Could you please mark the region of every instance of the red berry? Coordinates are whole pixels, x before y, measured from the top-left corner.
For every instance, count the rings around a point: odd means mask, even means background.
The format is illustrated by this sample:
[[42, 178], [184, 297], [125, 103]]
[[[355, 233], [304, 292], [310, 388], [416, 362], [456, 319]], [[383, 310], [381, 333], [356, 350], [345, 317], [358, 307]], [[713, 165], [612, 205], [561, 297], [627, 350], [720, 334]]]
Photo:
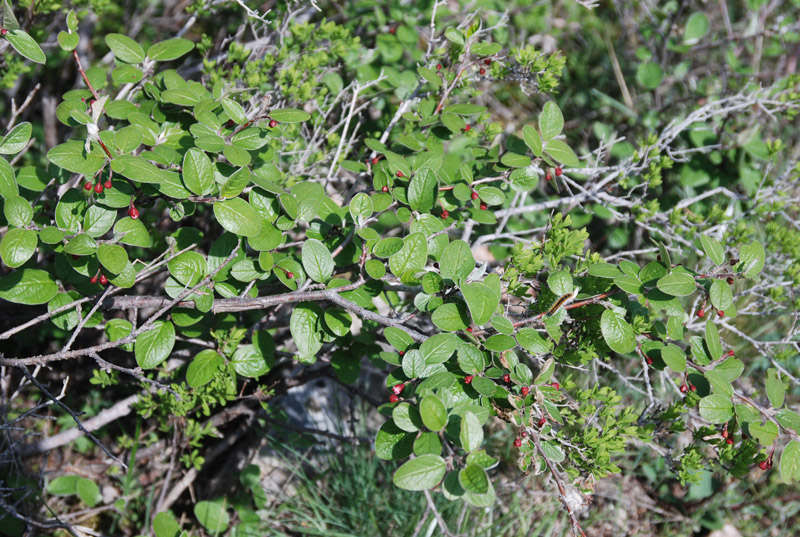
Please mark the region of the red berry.
[[471, 384], [472, 381], [474, 377], [473, 375], [467, 375], [464, 379], [464, 383], [467, 384]]
[[464, 130], [465, 132], [469, 132], [471, 129], [471, 127], [468, 123], [466, 126], [465, 124]]
[[108, 283], [108, 279], [105, 274], [101, 274], [99, 278], [99, 281], [101, 285], [105, 285]]
[[278, 123], [276, 120], [272, 119], [273, 120], [270, 120], [268, 125], [269, 125], [270, 128], [274, 128], [276, 127]]
[[391, 35], [396, 33], [396, 27], [391, 27], [389, 31]]
[[733, 438], [729, 437], [726, 439], [726, 443], [729, 445], [733, 445], [734, 443], [734, 442]]
[[545, 417], [543, 417], [538, 421], [538, 425], [540, 428], [543, 427], [546, 423], [547, 421]]
[[734, 281], [735, 280], [731, 277], [728, 277], [727, 280], [726, 280], [729, 285], [733, 285]]
[[692, 392], [696, 392], [697, 391], [697, 387], [694, 385], [692, 385], [691, 384], [690, 389]]
[[724, 317], [725, 313], [724, 310], [719, 310], [718, 312], [718, 316], [720, 317]]
[[294, 278], [294, 276], [293, 272], [286, 272], [286, 274], [287, 278], [292, 279]]
[[769, 466], [768, 462], [766, 459], [758, 464], [759, 468], [763, 470], [767, 470]]
[[472, 333], [473, 333], [473, 328], [471, 327], [467, 327], [466, 330], [467, 332]]
[[443, 210], [441, 214], [441, 218], [444, 219], [450, 218], [449, 217], [449, 213], [447, 210]]
[[441, 70], [442, 69], [442, 65], [441, 64], [437, 64], [436, 68], [437, 70]]
[[509, 383], [511, 381], [510, 376], [509, 374], [504, 374], [503, 376], [503, 380], [505, 383]]
[[484, 60], [485, 65], [491, 65], [492, 61], [491, 59], [488, 59]]
[[488, 207], [485, 203], [481, 203], [479, 207], [480, 207], [480, 210], [487, 210], [488, 208]]
[[396, 174], [397, 177], [400, 178], [404, 177], [404, 175], [402, 171], [397, 171]]
[[396, 395], [400, 395], [404, 389], [405, 388], [405, 384], [404, 383], [400, 383], [395, 385], [392, 387], [392, 392]]
[[1, 30], [0, 28], [0, 36], [5, 37], [7, 35], [8, 31], [6, 28], [2, 28]]
[[727, 354], [729, 355], [727, 356], [733, 357], [735, 355], [735, 351], [733, 350], [729, 350]]
[[688, 387], [686, 384], [682, 384], [680, 387], [680, 388], [681, 393], [685, 393], [684, 394], [688, 392]]
[[90, 280], [90, 281], [92, 284], [96, 284], [98, 280], [98, 278], [95, 274]]
[[515, 447], [519, 448], [522, 444], [522, 440], [520, 438], [516, 438], [513, 443]]
[[702, 318], [704, 317], [705, 313], [703, 309], [701, 309], [697, 311], [697, 317]]
[[138, 218], [140, 214], [138, 209], [134, 207], [130, 207], [128, 213], [129, 217], [134, 220], [138, 219]]
[[721, 432], [721, 436], [724, 438], [728, 438], [729, 437], [729, 433], [727, 429], [725, 429]]
[[84, 189], [88, 191], [92, 190], [93, 186], [91, 182], [87, 181], [84, 185]]
[[554, 382], [549, 385], [557, 390], [561, 389], [560, 388], [560, 384], [558, 382]]
[[104, 189], [102, 183], [97, 183], [94, 188], [94, 191], [99, 194], [103, 192]]
[[390, 403], [397, 403], [400, 399], [397, 395], [393, 394], [391, 394], [389, 399]]
[[545, 176], [545, 180], [547, 181], [551, 181], [552, 177], [552, 176], [548, 171]]
[[526, 431], [522, 431], [520, 434], [520, 435], [522, 438], [526, 438], [528, 435]]
[[107, 180], [104, 184], [105, 189], [111, 189], [113, 186], [113, 184], [111, 180]]
[[389, 192], [389, 187], [385, 185], [381, 188], [382, 192], [387, 193]]
[[648, 357], [646, 358], [646, 362], [648, 365], [652, 365], [653, 361], [652, 358]]
[[529, 394], [530, 390], [528, 386], [523, 386], [521, 389], [521, 393], [523, 396], [527, 396]]
[[377, 157], [375, 157], [371, 159], [371, 163], [374, 165], [375, 165], [379, 162], [379, 158]]
[[400, 357], [404, 356], [405, 352], [406, 351], [399, 351], [398, 353]]
[[484, 68], [482, 68], [479, 70], [479, 74], [481, 75], [485, 75], [486, 71]]
[[473, 191], [472, 191], [471, 195], [471, 199], [473, 200], [477, 200], [479, 198], [479, 194], [477, 192]]
[[562, 174], [562, 169], [560, 167], [556, 167], [555, 170], [556, 177], [557, 176], [561, 176]]

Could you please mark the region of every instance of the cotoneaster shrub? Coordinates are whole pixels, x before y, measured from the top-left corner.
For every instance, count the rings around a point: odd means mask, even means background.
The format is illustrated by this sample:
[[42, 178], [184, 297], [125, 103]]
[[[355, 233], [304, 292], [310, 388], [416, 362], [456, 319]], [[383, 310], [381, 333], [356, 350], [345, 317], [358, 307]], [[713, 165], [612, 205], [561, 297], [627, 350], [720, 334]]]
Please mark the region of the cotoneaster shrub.
[[[558, 95], [588, 90], [565, 83], [568, 56], [511, 40], [509, 20], [499, 12], [452, 13], [437, 5], [358, 12], [344, 22], [245, 9], [249, 31], [213, 54], [211, 40], [174, 37], [154, 42], [117, 32], [84, 36], [76, 10], [67, 12], [49, 57], [18, 24], [8, 1], [3, 6], [6, 56], [42, 64], [56, 56], [82, 77], [80, 86], [64, 91], [55, 113], [65, 137], [42, 155], [31, 122], [16, 122], [17, 107], [0, 146], [0, 192], [3, 199], [0, 298], [36, 314], [0, 333], [16, 342], [0, 359], [20, 383], [60, 407], [59, 393], [36, 380], [42, 368], [90, 368], [91, 384], [109, 394], [132, 379], [141, 386], [132, 404], [143, 428], [119, 440], [126, 453], [112, 452], [91, 436], [117, 468], [134, 460], [145, 424], [156, 444], [181, 429], [180, 464], [192, 470], [205, 468], [204, 442], [229, 407], [246, 408], [253, 420], [290, 387], [329, 374], [345, 385], [357, 384], [363, 367], [385, 373], [384, 423], [373, 440], [376, 457], [399, 462], [393, 485], [485, 508], [496, 502], [492, 477], [502, 454], [486, 449], [486, 427], [502, 428], [520, 473], [549, 474], [575, 534], [597, 480], [618, 472], [626, 447], [644, 444], [682, 485], [699, 482], [707, 470], [740, 478], [775, 467], [785, 484], [800, 478], [800, 416], [796, 411], [797, 326], [765, 315], [795, 313], [798, 280], [797, 167], [781, 140], [742, 134], [751, 111], [773, 118], [788, 133], [797, 105], [796, 76], [759, 87], [745, 78], [716, 95], [665, 79], [666, 47], [659, 61], [641, 50], [635, 78], [645, 99], [676, 114], [667, 119], [648, 111], [641, 138], [623, 141], [614, 132], [637, 126], [586, 124]], [[99, 502], [99, 488], [92, 480], [65, 474], [46, 485], [50, 495], [77, 496], [90, 508]], [[232, 525], [226, 502], [207, 498], [194, 504], [194, 516], [209, 533], [224, 532]], [[708, 36], [709, 19], [701, 11], [681, 17], [686, 27], [671, 52], [687, 55]], [[178, 498], [161, 490], [153, 526], [159, 537], [180, 529], [167, 510]], [[491, 104], [536, 101], [534, 119], [496, 117]], [[9, 448], [12, 459], [60, 446], [34, 440]], [[114, 60], [91, 65], [81, 58], [84, 38]], [[763, 318], [786, 335], [776, 341], [761, 340], [758, 327], [750, 319]], [[192, 17], [225, 18], [212, 5], [191, 5]], [[132, 465], [119, 476], [123, 491], [130, 490]], [[242, 477], [259, 507], [257, 481]], [[258, 526], [240, 514], [239, 531]], [[691, 70], [676, 60], [675, 80]], [[25, 521], [7, 498], [4, 511]], [[53, 342], [35, 339], [41, 329]]]

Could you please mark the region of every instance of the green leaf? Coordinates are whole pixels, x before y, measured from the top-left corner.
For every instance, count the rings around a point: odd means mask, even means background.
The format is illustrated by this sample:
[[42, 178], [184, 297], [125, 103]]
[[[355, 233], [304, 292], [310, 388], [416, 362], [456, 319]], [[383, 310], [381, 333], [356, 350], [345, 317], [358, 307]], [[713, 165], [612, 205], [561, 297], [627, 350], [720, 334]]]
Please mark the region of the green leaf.
[[23, 122], [13, 127], [3, 138], [0, 142], [0, 154], [14, 154], [18, 153], [24, 149], [30, 140], [32, 132], [32, 124], [28, 122]]
[[142, 221], [138, 219], [134, 220], [129, 217], [126, 217], [117, 221], [114, 227], [114, 236], [120, 243], [138, 247], [149, 248], [152, 244], [152, 239], [147, 229]]
[[256, 236], [260, 232], [261, 226], [261, 220], [255, 210], [251, 205], [241, 198], [233, 198], [231, 199], [215, 202], [213, 205], [214, 214], [217, 220], [223, 228], [237, 235], [248, 237]]
[[20, 29], [8, 30], [6, 38], [13, 48], [23, 56], [36, 63], [44, 64], [46, 60], [45, 54], [34, 39], [27, 33]]
[[767, 372], [767, 377], [765, 381], [766, 392], [772, 407], [777, 409], [783, 406], [785, 397], [786, 388], [784, 383], [778, 376], [777, 370], [771, 367]]
[[473, 345], [469, 344], [463, 344], [457, 348], [458, 362], [460, 369], [469, 375], [476, 375], [484, 370], [485, 364], [484, 353], [479, 349]]
[[699, 410], [702, 417], [714, 424], [719, 424], [728, 422], [733, 416], [733, 406], [729, 397], [719, 394], [713, 394], [700, 399]]
[[516, 346], [516, 342], [514, 338], [510, 336], [502, 334], [496, 334], [489, 337], [484, 343], [486, 349], [496, 352], [500, 352], [514, 348]]
[[733, 305], [733, 295], [730, 285], [724, 280], [715, 279], [712, 283], [709, 292], [710, 299], [713, 306], [719, 310], [730, 310]]
[[32, 230], [28, 230], [13, 228], [7, 231], [0, 242], [0, 256], [5, 264], [11, 268], [16, 268], [24, 264], [35, 253], [38, 242], [38, 237], [36, 232]]
[[789, 484], [794, 480], [800, 480], [800, 442], [792, 439], [786, 447], [783, 452], [780, 459], [780, 473], [784, 483]]
[[410, 234], [403, 239], [403, 247], [389, 258], [389, 266], [392, 273], [399, 277], [409, 270], [418, 270], [423, 268], [427, 260], [428, 250], [428, 245], [427, 240], [424, 234], [418, 232]]
[[0, 24], [8, 30], [18, 29], [20, 26], [14, 14], [14, 12], [9, 0], [3, 0], [0, 4]]
[[73, 173], [81, 174], [89, 176], [94, 174], [102, 168], [105, 160], [104, 155], [96, 143], [92, 145], [91, 152], [86, 153], [83, 143], [77, 140], [69, 140], [66, 142], [56, 146], [48, 151], [47, 156], [51, 163]]
[[602, 278], [610, 278], [612, 279], [617, 277], [623, 275], [622, 271], [615, 265], [608, 263], [598, 263], [590, 266], [588, 270], [589, 275]]
[[53, 495], [62, 496], [70, 496], [76, 494], [77, 483], [80, 478], [76, 475], [64, 475], [56, 478], [49, 483], [47, 487], [47, 492]]
[[354, 196], [350, 202], [349, 207], [349, 211], [355, 223], [359, 226], [364, 225], [364, 221], [370, 217], [374, 211], [373, 202], [369, 195], [363, 193], [359, 193]]
[[696, 286], [694, 278], [690, 274], [676, 273], [672, 273], [664, 276], [657, 281], [657, 286], [659, 290], [666, 294], [673, 296], [686, 296], [690, 295], [696, 291]]
[[547, 142], [546, 147], [546, 151], [552, 158], [566, 166], [577, 166], [580, 164], [580, 160], [573, 150], [563, 141], [554, 139]]
[[210, 193], [215, 185], [213, 164], [205, 152], [195, 148], [191, 148], [186, 153], [183, 160], [182, 171], [183, 182], [190, 191], [198, 195], [205, 195]]
[[214, 350], [210, 349], [205, 349], [194, 356], [186, 371], [186, 380], [189, 386], [193, 388], [197, 388], [206, 384], [211, 381], [214, 375], [224, 363], [224, 358]]
[[539, 117], [539, 126], [542, 137], [544, 141], [548, 141], [559, 135], [563, 131], [564, 121], [563, 116], [557, 104], [552, 101], [547, 101], [544, 106], [542, 112]]
[[223, 532], [228, 528], [230, 521], [230, 517], [225, 509], [224, 502], [220, 501], [199, 501], [194, 506], [194, 513], [197, 519], [203, 527], [213, 534], [218, 534]]
[[414, 341], [409, 334], [405, 332], [405, 331], [395, 327], [388, 327], [384, 329], [384, 336], [389, 344], [399, 351], [404, 352], [414, 345]]
[[301, 356], [314, 356], [322, 347], [322, 341], [321, 320], [322, 312], [319, 306], [312, 302], [300, 302], [293, 308], [290, 320], [290, 332]]
[[241, 125], [247, 123], [247, 118], [243, 107], [237, 102], [226, 98], [221, 101], [222, 106], [226, 114], [236, 123]]
[[440, 271], [443, 278], [449, 279], [455, 282], [460, 282], [468, 277], [475, 267], [475, 260], [468, 244], [462, 240], [456, 240], [451, 242], [446, 246], [440, 261]]
[[175, 330], [173, 324], [167, 321], [155, 321], [153, 328], [138, 335], [135, 341], [134, 348], [134, 352], [137, 363], [142, 369], [153, 369], [159, 365], [168, 358], [174, 346], [175, 340]]
[[470, 311], [472, 318], [476, 325], [482, 325], [489, 321], [499, 305], [500, 297], [494, 290], [484, 283], [480, 282], [474, 282], [462, 286], [462, 292]]
[[773, 421], [765, 421], [763, 422], [754, 422], [749, 424], [749, 429], [750, 435], [757, 439], [762, 446], [771, 446], [778, 436], [778, 427]]
[[200, 254], [196, 252], [188, 251], [175, 257], [168, 262], [168, 268], [171, 276], [181, 284], [187, 287], [193, 287], [199, 283], [208, 273], [208, 264], [206, 259]]
[[527, 167], [531, 165], [531, 161], [530, 157], [516, 153], [512, 152], [508, 152], [503, 154], [501, 158], [501, 163], [505, 166], [516, 168], [520, 168]]
[[601, 329], [603, 337], [605, 341], [611, 349], [618, 353], [623, 354], [631, 352], [636, 348], [636, 341], [632, 327], [627, 322], [621, 315], [607, 308], [601, 316]]
[[98, 486], [91, 480], [84, 478], [79, 478], [76, 484], [76, 491], [78, 496], [85, 505], [91, 508], [95, 506], [100, 496], [100, 492]]
[[66, 51], [70, 51], [74, 50], [78, 46], [80, 39], [79, 34], [75, 33], [70, 33], [66, 31], [59, 31], [57, 38], [59, 45], [62, 49]]
[[776, 417], [777, 421], [784, 427], [791, 429], [796, 432], [800, 434], [800, 414], [797, 413], [788, 409], [782, 409], [777, 412]]
[[58, 286], [51, 275], [43, 270], [33, 269], [24, 269], [6, 275], [0, 278], [0, 298], [13, 303], [28, 305], [34, 305], [45, 304], [55, 297], [59, 290]]
[[463, 469], [459, 471], [459, 483], [465, 491], [477, 494], [485, 494], [489, 489], [489, 481], [485, 471], [483, 468], [475, 464], [469, 464]]
[[434, 207], [438, 192], [438, 182], [435, 173], [427, 167], [418, 171], [412, 178], [409, 185], [407, 195], [409, 204], [412, 210], [423, 212], [429, 212]]
[[712, 261], [716, 265], [721, 265], [725, 262], [724, 250], [723, 246], [714, 238], [705, 234], [700, 236], [701, 245], [706, 254]]
[[407, 377], [412, 379], [417, 378], [422, 378], [428, 376], [429, 371], [433, 371], [433, 368], [426, 368], [425, 360], [420, 351], [416, 349], [412, 349], [405, 353], [402, 359], [402, 368], [403, 372]]
[[456, 350], [456, 346], [458, 342], [458, 338], [452, 334], [437, 334], [425, 340], [421, 345], [420, 349], [425, 359], [426, 365], [433, 365], [446, 362]]
[[700, 12], [695, 12], [687, 20], [683, 37], [684, 43], [690, 45], [695, 44], [708, 34], [710, 26], [708, 19], [704, 13]]
[[517, 341], [521, 347], [525, 349], [532, 354], [536, 355], [550, 353], [551, 346], [536, 330], [529, 328], [523, 328], [517, 332], [516, 337]]
[[664, 73], [660, 65], [654, 62], [647, 62], [639, 65], [637, 69], [637, 81], [646, 88], [651, 89], [657, 89], [661, 83]]
[[467, 451], [473, 451], [478, 449], [482, 443], [484, 438], [484, 432], [480, 421], [473, 412], [468, 411], [462, 415], [460, 433], [460, 439], [462, 447]]
[[402, 402], [397, 404], [392, 411], [392, 418], [397, 427], [404, 431], [411, 433], [415, 433], [421, 429], [422, 423], [418, 410], [407, 402]]
[[673, 344], [670, 344], [661, 350], [661, 356], [667, 366], [675, 372], [680, 373], [684, 371], [686, 367], [686, 355], [679, 347]]
[[152, 45], [147, 52], [147, 57], [155, 61], [170, 61], [178, 58], [186, 54], [194, 48], [194, 43], [186, 39], [180, 38], [173, 38]]
[[167, 512], [161, 512], [156, 514], [153, 520], [153, 529], [156, 537], [177, 537], [180, 532], [180, 526], [176, 520]]
[[296, 123], [308, 121], [311, 117], [309, 113], [298, 109], [288, 108], [286, 109], [275, 109], [270, 111], [269, 114], [272, 119], [281, 123]]
[[522, 130], [523, 134], [523, 138], [526, 144], [537, 158], [542, 156], [543, 146], [541, 137], [539, 133], [535, 128], [528, 125], [525, 125]]
[[399, 488], [406, 490], [418, 491], [430, 489], [434, 487], [441, 481], [445, 474], [446, 470], [446, 464], [444, 460], [441, 456], [433, 455], [422, 455], [405, 463], [396, 470], [393, 477], [393, 484]]
[[381, 427], [376, 436], [375, 441], [375, 453], [378, 458], [384, 460], [396, 460], [404, 458], [411, 455], [416, 434], [410, 434], [402, 430], [392, 421], [386, 421]]
[[114, 54], [117, 59], [125, 63], [134, 64], [140, 63], [144, 61], [145, 55], [143, 48], [135, 41], [129, 37], [122, 34], [114, 33], [110, 33], [105, 36], [105, 42]]
[[0, 157], [0, 197], [7, 199], [10, 197], [18, 195], [19, 191], [15, 176], [14, 170], [5, 158]]
[[422, 399], [419, 405], [419, 411], [423, 423], [430, 431], [438, 431], [444, 428], [447, 423], [447, 411], [443, 402], [436, 395], [430, 395]]
[[317, 282], [324, 282], [328, 280], [332, 274], [334, 269], [334, 262], [330, 252], [322, 242], [316, 239], [307, 239], [304, 243], [302, 249], [302, 262], [305, 271], [311, 279]]
[[[81, 319], [80, 315], [76, 308], [71, 308], [55, 315], [51, 319], [54, 325], [63, 330], [71, 330], [77, 326]], [[74, 291], [66, 293], [58, 293], [52, 300], [48, 302], [48, 312], [51, 313], [60, 308], [68, 305], [81, 298], [81, 295]], [[110, 327], [107, 321], [106, 326], [107, 334]], [[114, 319], [118, 321], [128, 322], [121, 319]]]
[[121, 246], [113, 244], [101, 244], [97, 250], [97, 256], [100, 263], [107, 271], [118, 275], [125, 268], [129, 261], [126, 250]]
[[744, 272], [745, 276], [750, 278], [754, 277], [760, 273], [764, 266], [765, 260], [765, 251], [763, 245], [757, 241], [753, 241], [751, 244], [743, 246], [740, 250], [740, 263], [737, 268]]
[[437, 433], [429, 432], [422, 432], [414, 443], [414, 454], [418, 456], [429, 454], [434, 455], [440, 455], [442, 451], [442, 443]]
[[72, 255], [84, 256], [94, 254], [97, 248], [97, 242], [91, 237], [84, 233], [80, 233], [68, 242], [64, 249], [65, 252]]

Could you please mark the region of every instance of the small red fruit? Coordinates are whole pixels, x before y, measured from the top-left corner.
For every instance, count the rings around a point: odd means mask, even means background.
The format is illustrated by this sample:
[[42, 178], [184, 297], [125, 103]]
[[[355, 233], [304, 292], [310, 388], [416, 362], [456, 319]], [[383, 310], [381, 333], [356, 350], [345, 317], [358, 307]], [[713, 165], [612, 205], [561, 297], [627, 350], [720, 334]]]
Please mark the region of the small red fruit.
[[729, 285], [733, 285], [734, 281], [735, 280], [731, 277], [728, 277], [726, 280]]
[[520, 435], [522, 438], [526, 438], [528, 435], [526, 431], [522, 431], [520, 434]]
[[441, 218], [444, 219], [450, 218], [449, 217], [449, 211], [445, 210], [443, 210], [441, 214]]
[[484, 60], [485, 65], [491, 65], [492, 61], [491, 59], [488, 59]]
[[727, 354], [729, 355], [727, 356], [733, 357], [735, 355], [735, 351], [733, 350], [729, 350]]
[[404, 356], [405, 352], [403, 351], [399, 351], [398, 353], [400, 357]]
[[652, 365], [653, 361], [652, 358], [648, 357], [646, 358], [646, 362], [648, 365]]
[[473, 328], [471, 327], [467, 327], [466, 330], [467, 332], [472, 333], [473, 333]]
[[105, 189], [111, 189], [113, 186], [113, 184], [111, 180], [107, 180], [104, 184]]
[[724, 310], [719, 310], [718, 312], [718, 316], [720, 317], [724, 317], [725, 313]]
[[392, 394], [389, 399], [390, 403], [396, 403], [401, 399], [396, 395]]
[[381, 188], [382, 192], [387, 193], [389, 192], [389, 187], [385, 185]]
[[548, 171], [545, 176], [545, 180], [547, 181], [551, 181], [552, 180], [552, 176]]
[[6, 28], [2, 28], [1, 30], [0, 28], [0, 36], [5, 37], [7, 35], [8, 31]]
[[469, 375], [464, 378], [464, 383], [467, 384], [471, 384], [472, 381], [474, 377], [473, 375]]
[[87, 181], [84, 185], [84, 189], [88, 191], [91, 191], [93, 187], [92, 183], [89, 181]]
[[400, 383], [395, 385], [392, 387], [392, 392], [396, 395], [400, 395], [404, 389], [405, 388], [405, 384], [404, 383]]
[[389, 31], [391, 35], [396, 33], [396, 27], [391, 27]]
[[724, 438], [728, 438], [729, 437], [729, 433], [727, 429], [726, 429], [721, 432], [721, 436]]
[[767, 470], [769, 466], [769, 464], [767, 460], [764, 460], [758, 464], [759, 468], [763, 470]]
[[518, 448], [522, 446], [522, 441], [520, 438], [516, 438], [513, 443], [515, 448], [516, 447]]
[[94, 191], [99, 194], [103, 192], [104, 188], [102, 184], [103, 183], [97, 183], [94, 188]]
[[688, 387], [686, 384], [682, 384], [679, 389], [680, 389], [681, 393], [685, 393], [684, 394], [688, 392]]
[[486, 71], [484, 68], [482, 68], [479, 70], [479, 74], [481, 75], [485, 75]]
[[441, 64], [437, 64], [436, 68], [437, 70], [441, 70], [442, 69], [442, 65]]
[[505, 383], [509, 383], [511, 381], [510, 376], [509, 374], [504, 374], [503, 376], [503, 380]]
[[137, 208], [133, 207], [131, 207], [128, 212], [129, 217], [134, 220], [138, 219], [138, 218], [140, 214]]
[[528, 386], [523, 386], [521, 389], [521, 393], [523, 396], [527, 396], [529, 394], [530, 390]]
[[697, 391], [697, 387], [694, 385], [692, 385], [691, 384], [690, 389], [692, 392], [696, 392]]
[[286, 274], [287, 278], [292, 279], [294, 278], [294, 276], [293, 272], [286, 272]]
[[555, 170], [556, 177], [557, 176], [561, 176], [562, 174], [562, 169], [560, 167], [556, 167]]
[[554, 382], [550, 384], [550, 388], [551, 387], [555, 389], [558, 390], [560, 389], [560, 385], [558, 382]]
[[480, 207], [480, 210], [487, 210], [488, 208], [488, 207], [485, 203], [481, 203], [479, 207]]
[[475, 191], [472, 191], [471, 195], [471, 199], [473, 200], [477, 200], [479, 198], [479, 194]]
[[90, 281], [92, 284], [96, 284], [98, 280], [98, 278], [95, 274], [90, 280]]
[[402, 171], [397, 171], [396, 174], [397, 177], [400, 178], [404, 177], [404, 175]]
[[703, 309], [701, 307], [701, 309], [697, 311], [697, 317], [702, 318], [704, 317], [705, 313]]
[[272, 119], [273, 120], [270, 120], [268, 125], [269, 125], [270, 128], [274, 128], [276, 127], [278, 123], [276, 120]]
[[379, 158], [375, 157], [371, 159], [371, 163], [374, 165], [375, 165], [379, 162]]
[[734, 443], [734, 442], [733, 438], [729, 437], [726, 439], [726, 443], [729, 445], [733, 445]]
[[544, 426], [547, 422], [547, 421], [545, 417], [543, 417], [538, 421], [538, 425], [540, 428]]
[[464, 132], [469, 132], [471, 129], [471, 127], [468, 123], [464, 128]]
[[105, 274], [101, 274], [99, 278], [99, 281], [101, 285], [105, 285], [108, 283], [108, 279]]

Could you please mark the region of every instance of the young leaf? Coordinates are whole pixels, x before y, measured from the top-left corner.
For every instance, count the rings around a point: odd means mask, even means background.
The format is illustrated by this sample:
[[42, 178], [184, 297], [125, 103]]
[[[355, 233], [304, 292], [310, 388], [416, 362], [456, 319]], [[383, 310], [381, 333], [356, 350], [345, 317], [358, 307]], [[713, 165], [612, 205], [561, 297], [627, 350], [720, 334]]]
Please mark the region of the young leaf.
[[559, 135], [563, 131], [564, 121], [563, 116], [558, 106], [552, 101], [547, 101], [544, 106], [542, 112], [539, 117], [539, 125], [543, 141], [548, 141]]
[[23, 56], [36, 63], [45, 64], [46, 58], [44, 53], [35, 40], [27, 33], [20, 29], [14, 29], [7, 32], [6, 38], [13, 48]]

